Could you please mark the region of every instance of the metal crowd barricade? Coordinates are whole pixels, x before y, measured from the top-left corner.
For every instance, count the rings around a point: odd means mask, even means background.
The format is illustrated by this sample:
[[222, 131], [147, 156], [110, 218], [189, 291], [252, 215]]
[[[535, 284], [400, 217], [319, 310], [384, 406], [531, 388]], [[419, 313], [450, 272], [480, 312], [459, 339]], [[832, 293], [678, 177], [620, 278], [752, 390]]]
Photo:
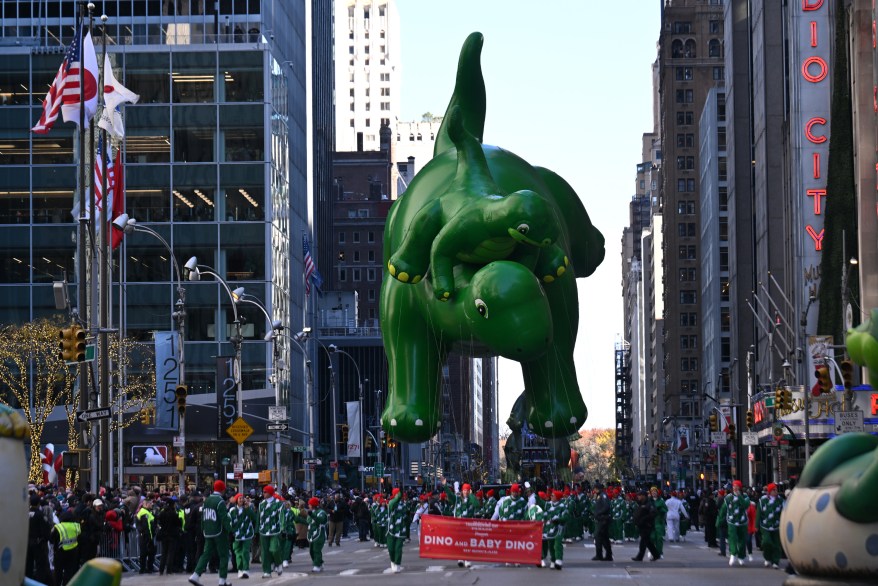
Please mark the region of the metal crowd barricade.
[[[140, 572], [140, 542], [138, 529], [136, 525], [127, 530], [118, 533], [110, 529], [105, 530], [101, 538], [98, 551], [98, 556], [116, 559], [122, 563], [124, 571], [131, 572]], [[157, 542], [154, 571], [158, 571], [158, 565], [161, 558], [161, 543]]]

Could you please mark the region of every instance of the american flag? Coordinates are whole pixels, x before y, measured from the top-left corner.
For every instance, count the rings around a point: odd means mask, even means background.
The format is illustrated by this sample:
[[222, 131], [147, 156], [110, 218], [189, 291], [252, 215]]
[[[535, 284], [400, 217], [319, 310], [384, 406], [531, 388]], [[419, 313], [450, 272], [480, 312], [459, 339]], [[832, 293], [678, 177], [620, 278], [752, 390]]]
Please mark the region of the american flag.
[[103, 167], [104, 161], [106, 161], [107, 181], [107, 191], [109, 195], [107, 199], [107, 217], [112, 219], [113, 209], [113, 197], [115, 190], [115, 179], [114, 160], [111, 155], [112, 151], [112, 147], [110, 147], [110, 152], [104, 153], [104, 148], [103, 140], [99, 140], [97, 147], [97, 154], [95, 158], [94, 171], [95, 197], [96, 213], [99, 214], [103, 206], [104, 199], [103, 188]]
[[313, 283], [315, 288], [319, 290], [323, 282], [322, 277], [316, 267], [310, 249], [309, 241], [307, 235], [303, 235], [303, 257], [305, 281], [305, 291], [309, 296], [311, 289], [311, 284]]
[[[98, 217], [103, 204], [103, 159], [106, 159], [107, 171], [107, 188], [109, 195], [107, 213], [107, 218], [112, 219], [113, 207], [113, 197], [115, 189], [115, 178], [114, 159], [108, 154], [104, 155], [103, 141], [99, 141], [97, 145], [96, 154], [94, 161], [94, 171], [93, 178], [95, 189], [95, 206]], [[74, 197], [74, 205], [71, 213], [74, 219], [78, 220], [80, 216], [79, 199]], [[85, 218], [90, 218], [90, 210], [88, 204], [83, 214]], [[100, 226], [96, 226], [96, 231], [100, 232]]]
[[43, 103], [43, 111], [38, 122], [31, 130], [36, 134], [46, 134], [51, 130], [60, 113], [64, 115], [64, 120], [79, 123], [80, 85], [82, 62], [83, 44], [86, 49], [85, 78], [86, 122], [95, 114], [97, 93], [96, 89], [97, 69], [96, 58], [90, 33], [86, 34], [84, 26], [78, 26], [80, 34], [75, 37], [66, 51], [65, 56]]

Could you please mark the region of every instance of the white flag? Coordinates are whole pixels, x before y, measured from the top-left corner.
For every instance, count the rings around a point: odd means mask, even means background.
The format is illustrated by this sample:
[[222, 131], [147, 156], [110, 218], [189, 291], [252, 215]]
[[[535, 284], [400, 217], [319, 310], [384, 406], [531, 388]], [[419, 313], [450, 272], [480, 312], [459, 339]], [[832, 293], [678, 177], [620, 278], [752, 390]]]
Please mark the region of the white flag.
[[97, 126], [108, 131], [113, 136], [121, 139], [124, 135], [124, 126], [119, 106], [124, 103], [136, 103], [139, 99], [139, 95], [133, 93], [118, 82], [113, 73], [109, 55], [105, 55], [104, 72], [104, 108]]
[[348, 422], [347, 456], [350, 458], [361, 458], [361, 451], [360, 438], [361, 432], [360, 401], [351, 401], [346, 403]]

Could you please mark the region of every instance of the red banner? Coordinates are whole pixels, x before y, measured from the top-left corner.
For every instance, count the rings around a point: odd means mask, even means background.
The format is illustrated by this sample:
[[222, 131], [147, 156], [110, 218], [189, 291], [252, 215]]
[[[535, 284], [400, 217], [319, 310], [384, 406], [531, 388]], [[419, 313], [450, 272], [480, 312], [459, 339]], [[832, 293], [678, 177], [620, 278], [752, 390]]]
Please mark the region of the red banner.
[[425, 515], [421, 517], [420, 538], [420, 556], [426, 558], [534, 564], [540, 564], [542, 545], [542, 523], [538, 521], [496, 521], [480, 519], [464, 519], [434, 515]]

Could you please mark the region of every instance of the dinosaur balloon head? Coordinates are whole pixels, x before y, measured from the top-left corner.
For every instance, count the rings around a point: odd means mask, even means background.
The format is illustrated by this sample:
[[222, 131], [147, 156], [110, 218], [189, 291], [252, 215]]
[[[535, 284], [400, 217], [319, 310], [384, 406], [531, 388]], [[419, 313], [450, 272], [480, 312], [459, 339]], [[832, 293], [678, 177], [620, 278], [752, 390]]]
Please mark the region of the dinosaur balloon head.
[[553, 340], [553, 327], [550, 309], [543, 290], [534, 274], [517, 262], [497, 261], [485, 266], [475, 273], [469, 287], [464, 291], [461, 303], [473, 337], [503, 357], [518, 361], [535, 359], [546, 352]]

